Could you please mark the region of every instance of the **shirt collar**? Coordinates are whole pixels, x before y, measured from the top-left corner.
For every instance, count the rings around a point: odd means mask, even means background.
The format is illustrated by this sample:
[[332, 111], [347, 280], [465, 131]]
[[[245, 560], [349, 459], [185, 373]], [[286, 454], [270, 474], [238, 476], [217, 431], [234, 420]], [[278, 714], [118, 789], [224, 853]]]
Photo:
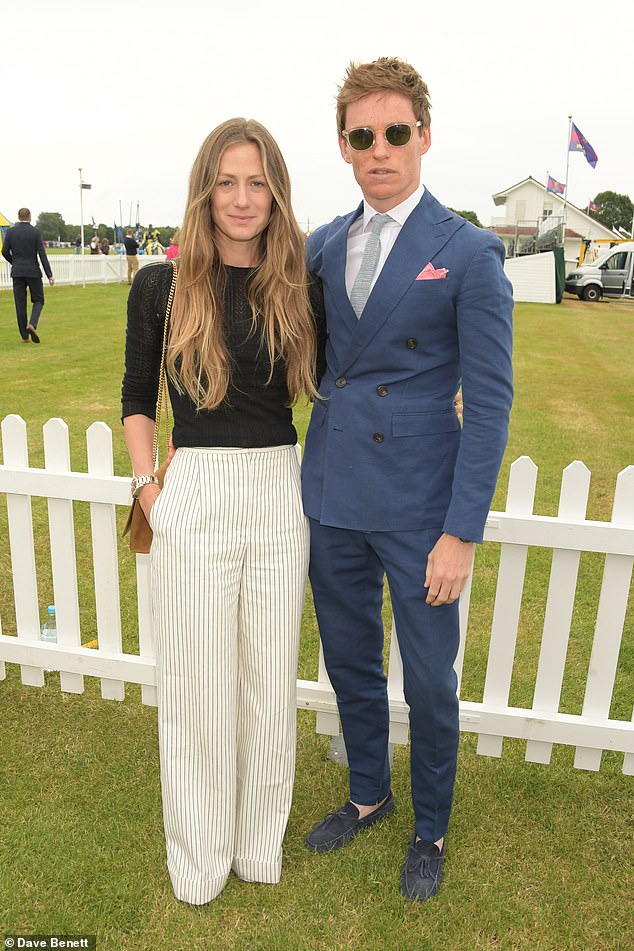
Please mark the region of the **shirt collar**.
[[[401, 227], [405, 224], [405, 222], [411, 213], [421, 200], [425, 191], [425, 185], [421, 182], [418, 187], [410, 196], [386, 213]], [[363, 223], [363, 231], [366, 231], [372, 218], [378, 213], [364, 198]]]

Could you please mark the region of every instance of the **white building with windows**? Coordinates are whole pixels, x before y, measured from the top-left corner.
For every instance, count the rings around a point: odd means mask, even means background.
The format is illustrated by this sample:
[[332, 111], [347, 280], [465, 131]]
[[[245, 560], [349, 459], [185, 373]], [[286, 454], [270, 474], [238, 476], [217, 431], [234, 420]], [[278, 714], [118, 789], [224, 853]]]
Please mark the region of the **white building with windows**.
[[563, 244], [567, 272], [573, 269], [577, 264], [584, 245], [587, 241], [586, 260], [592, 260], [596, 254], [618, 240], [613, 232], [586, 213], [569, 202], [564, 203], [563, 197], [547, 191], [546, 186], [530, 176], [522, 181], [492, 196], [495, 205], [504, 210], [504, 217], [493, 217], [489, 229], [498, 235], [505, 245], [509, 257], [531, 254]]

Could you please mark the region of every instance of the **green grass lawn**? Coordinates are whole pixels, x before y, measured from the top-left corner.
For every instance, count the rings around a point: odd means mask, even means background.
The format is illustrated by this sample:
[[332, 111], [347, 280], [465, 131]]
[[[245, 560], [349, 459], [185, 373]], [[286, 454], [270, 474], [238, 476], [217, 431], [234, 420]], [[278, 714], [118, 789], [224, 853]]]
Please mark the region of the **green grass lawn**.
[[[222, 895], [207, 907], [193, 908], [173, 899], [164, 863], [155, 710], [141, 705], [139, 689], [129, 685], [124, 703], [101, 701], [98, 682], [88, 677], [83, 696], [60, 694], [58, 674], [48, 674], [46, 688], [22, 687], [16, 665], [7, 665], [7, 679], [0, 683], [0, 922], [4, 934], [98, 934], [98, 949], [233, 949], [279, 951], [526, 949], [533, 951], [629, 949], [634, 931], [633, 890], [632, 779], [621, 775], [621, 755], [606, 753], [599, 774], [573, 769], [573, 749], [555, 748], [550, 766], [524, 763], [524, 742], [506, 740], [501, 760], [477, 756], [475, 735], [463, 735], [444, 886], [435, 900], [422, 907], [404, 902], [399, 894], [399, 873], [412, 827], [407, 749], [398, 748], [394, 760], [395, 815], [339, 853], [322, 856], [307, 853], [302, 840], [311, 824], [347, 797], [347, 771], [327, 760], [328, 739], [315, 733], [314, 714], [299, 712], [297, 777], [280, 886], [248, 885], [232, 877]], [[633, 462], [634, 370], [631, 356], [634, 306], [617, 303], [587, 304], [572, 299], [559, 306], [521, 304], [516, 307], [516, 395], [509, 445], [493, 507], [503, 509], [510, 462], [525, 453], [539, 466], [536, 512], [555, 515], [563, 467], [581, 458], [592, 472], [588, 517], [609, 520], [617, 472]], [[19, 342], [11, 292], [0, 292], [0, 417], [18, 412], [28, 424], [30, 464], [43, 465], [42, 423], [57, 415], [69, 424], [73, 468], [86, 468], [85, 429], [97, 419], [113, 428], [116, 474], [130, 474], [119, 417], [127, 285], [46, 288], [40, 347]], [[530, 552], [510, 702], [531, 704], [550, 567], [550, 552]], [[603, 559], [583, 555], [561, 709], [580, 713], [596, 613]], [[499, 551], [489, 543], [478, 551], [462, 696], [481, 700]], [[630, 720], [634, 694], [634, 652], [630, 604], [613, 699], [612, 716]], [[85, 510], [76, 504], [83, 642], [94, 636], [90, 596], [92, 565]], [[16, 631], [4, 499], [0, 499], [0, 617], [4, 634]], [[45, 503], [33, 500], [41, 615], [52, 598]], [[121, 597], [125, 644], [134, 644], [135, 608], [132, 558], [121, 543]], [[308, 597], [302, 631], [299, 676], [315, 679], [318, 635]], [[301, 407], [295, 415], [302, 440], [309, 412]]]

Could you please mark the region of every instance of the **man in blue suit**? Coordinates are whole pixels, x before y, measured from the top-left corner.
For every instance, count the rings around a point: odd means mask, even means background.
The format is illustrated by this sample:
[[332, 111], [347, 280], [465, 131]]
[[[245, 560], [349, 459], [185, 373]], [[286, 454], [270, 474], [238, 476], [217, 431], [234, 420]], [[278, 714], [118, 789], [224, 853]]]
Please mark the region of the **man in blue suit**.
[[[22, 341], [27, 344], [30, 339], [35, 343], [40, 343], [37, 327], [44, 304], [43, 283], [38, 258], [41, 262], [50, 284], [55, 283], [39, 229], [31, 225], [31, 214], [28, 208], [20, 208], [18, 214], [18, 223], [7, 230], [2, 247], [2, 254], [11, 265], [11, 273], [18, 326]], [[27, 316], [27, 288], [30, 292], [32, 306], [30, 322]]]
[[[388, 751], [389, 710], [383, 665], [382, 582], [387, 577], [403, 663], [405, 697], [410, 708], [411, 774], [415, 827], [400, 879], [405, 898], [424, 902], [440, 885], [455, 776], [459, 733], [457, 682], [453, 667], [459, 643], [458, 598], [472, 567], [474, 544], [481, 541], [506, 442], [512, 394], [512, 292], [503, 270], [504, 248], [495, 236], [475, 227], [440, 204], [421, 183], [420, 164], [431, 143], [428, 88], [413, 67], [397, 59], [382, 58], [372, 63], [350, 66], [336, 102], [340, 150], [362, 190], [364, 202], [351, 213], [317, 230], [307, 241], [308, 264], [323, 282], [328, 324], [327, 365], [309, 427], [302, 470], [305, 509], [311, 524], [311, 581], [326, 664], [336, 694], [350, 769], [350, 800], [311, 829], [305, 844], [315, 853], [339, 848], [393, 809]], [[452, 402], [461, 385], [464, 398], [464, 423], [461, 429]]]

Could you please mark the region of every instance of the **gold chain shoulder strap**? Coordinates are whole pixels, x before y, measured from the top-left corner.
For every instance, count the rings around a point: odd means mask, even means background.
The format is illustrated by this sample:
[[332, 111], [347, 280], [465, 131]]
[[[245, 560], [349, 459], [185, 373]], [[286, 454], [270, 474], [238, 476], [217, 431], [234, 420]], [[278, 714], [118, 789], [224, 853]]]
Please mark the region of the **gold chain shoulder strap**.
[[160, 421], [163, 404], [165, 403], [165, 424], [166, 444], [169, 445], [169, 410], [167, 392], [167, 386], [165, 365], [170, 316], [176, 287], [177, 275], [177, 263], [172, 259], [172, 279], [165, 314], [159, 380], [159, 384], [155, 417], [155, 426], [153, 444], [153, 456], [155, 469], [158, 465], [158, 448]]

